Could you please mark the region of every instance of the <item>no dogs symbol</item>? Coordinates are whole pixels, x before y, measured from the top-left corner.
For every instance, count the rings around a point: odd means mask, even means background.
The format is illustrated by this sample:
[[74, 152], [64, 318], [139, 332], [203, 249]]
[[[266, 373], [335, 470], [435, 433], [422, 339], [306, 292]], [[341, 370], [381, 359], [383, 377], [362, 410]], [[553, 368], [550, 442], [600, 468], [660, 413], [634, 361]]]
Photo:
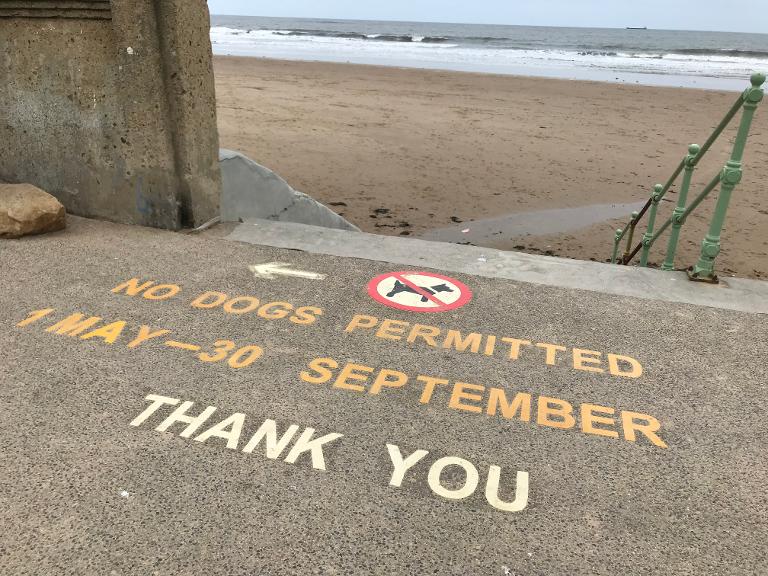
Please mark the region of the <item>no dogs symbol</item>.
[[443, 312], [462, 307], [472, 299], [472, 292], [467, 286], [455, 279], [431, 272], [392, 272], [375, 277], [368, 283], [368, 293], [375, 300], [385, 305], [393, 308], [415, 312]]

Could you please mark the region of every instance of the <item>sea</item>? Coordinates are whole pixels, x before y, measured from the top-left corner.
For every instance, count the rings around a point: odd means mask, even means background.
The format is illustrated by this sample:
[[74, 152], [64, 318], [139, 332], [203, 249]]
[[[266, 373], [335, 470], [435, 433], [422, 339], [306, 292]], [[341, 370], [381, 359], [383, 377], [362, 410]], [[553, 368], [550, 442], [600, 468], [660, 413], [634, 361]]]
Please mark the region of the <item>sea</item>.
[[768, 34], [643, 29], [642, 22], [627, 23], [633, 29], [577, 28], [323, 19], [307, 19], [212, 15], [211, 34], [214, 54], [308, 61], [344, 62], [388, 66], [602, 81], [619, 83], [731, 90], [741, 90], [747, 87], [751, 73], [768, 71]]

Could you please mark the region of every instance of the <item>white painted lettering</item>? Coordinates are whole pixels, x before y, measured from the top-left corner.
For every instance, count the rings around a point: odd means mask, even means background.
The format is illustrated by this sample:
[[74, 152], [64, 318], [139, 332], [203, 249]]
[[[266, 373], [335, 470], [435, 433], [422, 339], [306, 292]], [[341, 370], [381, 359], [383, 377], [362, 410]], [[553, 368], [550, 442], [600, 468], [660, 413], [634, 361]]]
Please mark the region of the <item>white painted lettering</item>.
[[[428, 483], [433, 492], [437, 495], [448, 499], [457, 500], [466, 498], [474, 493], [479, 483], [479, 475], [477, 470], [473, 464], [466, 460], [456, 457], [445, 457], [436, 461], [431, 467], [428, 474]], [[464, 484], [461, 488], [455, 489], [449, 489], [443, 486], [441, 482], [441, 476], [444, 469], [449, 466], [458, 466], [464, 469], [466, 477]]]
[[320, 470], [326, 470], [323, 452], [323, 445], [341, 438], [343, 434], [333, 433], [312, 440], [315, 430], [312, 428], [306, 428], [294, 445], [285, 460], [287, 463], [295, 463], [299, 456], [305, 452], [310, 452], [311, 454], [313, 468]]
[[527, 507], [529, 490], [529, 476], [528, 472], [522, 471], [517, 472], [516, 480], [515, 499], [511, 502], [504, 502], [499, 499], [498, 492], [501, 470], [499, 466], [490, 466], [487, 480], [485, 493], [487, 501], [496, 509], [507, 512], [518, 512], [523, 510]]
[[404, 459], [398, 445], [386, 444], [393, 467], [393, 472], [390, 481], [390, 486], [400, 487], [407, 471], [429, 454], [427, 450], [417, 450], [408, 457]]
[[273, 420], [266, 420], [251, 438], [242, 451], [245, 453], [252, 453], [261, 441], [265, 439], [265, 455], [270, 459], [277, 459], [290, 442], [299, 429], [298, 425], [291, 425], [281, 437], [277, 441], [277, 423]]
[[137, 427], [141, 425], [163, 405], [168, 405], [172, 406], [177, 405], [181, 400], [173, 398], [152, 394], [145, 397], [145, 399], [153, 403], [148, 407], [129, 424], [132, 426]]
[[178, 408], [156, 428], [157, 431], [162, 432], [166, 431], [169, 427], [177, 423], [183, 423], [189, 425], [181, 432], [180, 436], [186, 438], [190, 438], [216, 410], [216, 407], [209, 406], [198, 416], [195, 417], [187, 416], [186, 413], [195, 403], [190, 401], [186, 401]]
[[245, 419], [245, 414], [239, 413], [233, 415], [207, 430], [193, 439], [198, 442], [204, 442], [212, 437], [222, 438], [227, 440], [227, 449], [237, 449]]

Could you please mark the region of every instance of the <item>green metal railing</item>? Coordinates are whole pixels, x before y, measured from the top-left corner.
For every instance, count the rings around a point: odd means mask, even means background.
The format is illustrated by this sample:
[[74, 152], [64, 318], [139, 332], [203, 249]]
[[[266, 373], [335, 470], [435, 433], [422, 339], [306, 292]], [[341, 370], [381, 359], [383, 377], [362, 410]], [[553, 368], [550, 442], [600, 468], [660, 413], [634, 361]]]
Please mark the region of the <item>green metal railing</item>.
[[[633, 213], [627, 226], [616, 231], [611, 262], [627, 266], [640, 252], [640, 266], [647, 266], [650, 249], [671, 226], [665, 260], [661, 266], [661, 270], [673, 270], [681, 229], [687, 218], [719, 184], [720, 191], [708, 232], [702, 244], [701, 254], [696, 264], [688, 269], [689, 279], [717, 283], [717, 277], [714, 271], [715, 260], [720, 252], [722, 230], [733, 190], [742, 179], [742, 159], [755, 111], [764, 95], [762, 87], [766, 79], [766, 75], [756, 73], [751, 76], [751, 86], [743, 92], [711, 135], [702, 146], [691, 144], [686, 155], [665, 184], [656, 184], [649, 199], [641, 210]], [[741, 109], [742, 115], [731, 155], [725, 166], [694, 199], [691, 203], [687, 203], [694, 171], [701, 160]], [[655, 231], [658, 205], [682, 173], [683, 177], [677, 203], [672, 215]], [[638, 245], [633, 245], [637, 224], [648, 213], [647, 229]], [[619, 256], [621, 241], [627, 238], [623, 254]]]

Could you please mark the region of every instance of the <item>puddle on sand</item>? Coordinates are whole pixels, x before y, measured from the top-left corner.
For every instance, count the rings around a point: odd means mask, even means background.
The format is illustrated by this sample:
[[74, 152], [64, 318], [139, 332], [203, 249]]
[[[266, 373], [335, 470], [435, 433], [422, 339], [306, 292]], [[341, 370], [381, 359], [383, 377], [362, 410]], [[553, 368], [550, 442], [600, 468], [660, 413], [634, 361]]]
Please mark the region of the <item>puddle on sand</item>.
[[[468, 243], [489, 247], [508, 243], [510, 239], [529, 235], [538, 236], [575, 231], [603, 221], [624, 217], [628, 220], [632, 211], [641, 209], [645, 202], [646, 201], [626, 204], [601, 204], [578, 207], [518, 213], [500, 217], [463, 222], [455, 226], [427, 231], [419, 237], [426, 240], [456, 243]], [[462, 231], [468, 229], [467, 234]]]

